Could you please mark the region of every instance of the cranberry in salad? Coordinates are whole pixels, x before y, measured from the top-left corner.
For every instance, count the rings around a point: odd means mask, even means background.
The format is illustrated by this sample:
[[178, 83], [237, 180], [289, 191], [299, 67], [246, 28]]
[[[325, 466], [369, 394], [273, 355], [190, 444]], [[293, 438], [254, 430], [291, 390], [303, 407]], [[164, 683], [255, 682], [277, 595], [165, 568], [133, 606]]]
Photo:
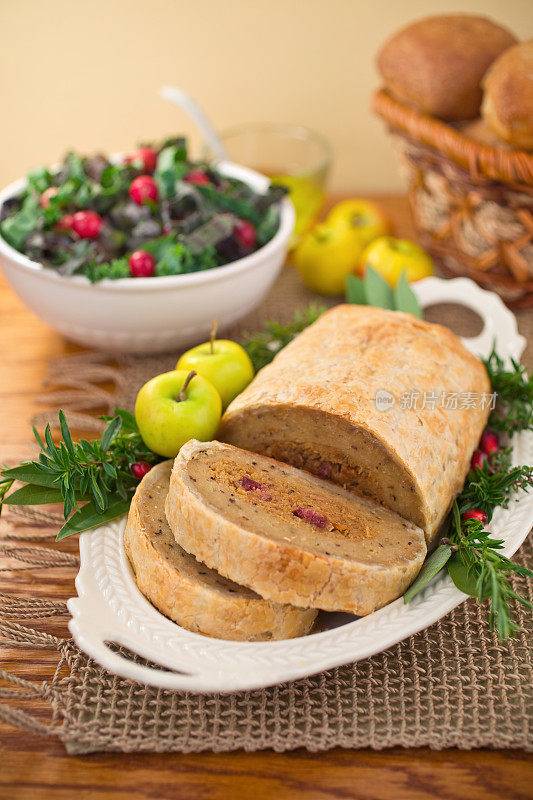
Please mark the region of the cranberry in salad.
[[11, 246], [31, 259], [65, 276], [84, 275], [92, 282], [110, 279], [176, 275], [214, 268], [227, 264], [260, 248], [274, 236], [279, 226], [280, 202], [286, 191], [282, 186], [272, 186], [264, 193], [259, 193], [240, 180], [224, 176], [213, 164], [189, 161], [184, 138], [172, 138], [159, 145], [143, 145], [116, 164], [101, 154], [87, 158], [69, 152], [57, 171], [42, 167], [29, 172], [27, 187], [21, 195], [7, 200], [0, 210], [0, 234]]

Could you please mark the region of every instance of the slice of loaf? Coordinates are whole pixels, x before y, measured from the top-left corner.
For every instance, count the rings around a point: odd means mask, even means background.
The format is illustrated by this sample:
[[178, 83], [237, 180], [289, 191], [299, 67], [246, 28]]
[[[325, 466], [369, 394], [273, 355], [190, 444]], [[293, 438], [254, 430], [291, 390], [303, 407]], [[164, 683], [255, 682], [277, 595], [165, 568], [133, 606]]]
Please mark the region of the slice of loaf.
[[193, 440], [183, 447], [174, 463], [166, 505], [166, 516], [177, 542], [197, 558], [227, 577], [251, 588], [266, 599], [298, 606], [365, 615], [399, 597], [411, 583], [422, 565], [426, 552], [425, 538], [422, 530], [389, 510], [312, 475], [282, 463], [219, 442], [203, 443]]
[[164, 505], [172, 467], [170, 460], [156, 466], [144, 477], [133, 498], [124, 535], [125, 550], [133, 568], [138, 588], [154, 606], [179, 625], [192, 631], [224, 639], [250, 641], [293, 638], [309, 633], [317, 612], [266, 601], [249, 589], [232, 582], [200, 563], [177, 544], [165, 519]]

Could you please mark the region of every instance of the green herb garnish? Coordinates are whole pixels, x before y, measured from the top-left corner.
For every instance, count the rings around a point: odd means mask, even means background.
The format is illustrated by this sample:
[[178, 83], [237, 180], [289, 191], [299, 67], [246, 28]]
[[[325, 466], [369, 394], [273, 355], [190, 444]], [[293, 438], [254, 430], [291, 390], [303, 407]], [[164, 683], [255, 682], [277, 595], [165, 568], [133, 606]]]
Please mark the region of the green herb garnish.
[[[504, 543], [485, 530], [482, 522], [475, 519], [462, 519], [463, 512], [476, 508], [486, 514], [489, 521], [497, 507], [507, 507], [513, 492], [528, 491], [533, 485], [533, 466], [511, 466], [512, 447], [506, 447], [492, 454], [482, 466], [469, 472], [463, 490], [457, 499], [445, 524], [445, 534], [439, 546], [427, 559], [419, 575], [403, 597], [407, 603], [445, 566], [455, 585], [462, 591], [481, 600], [490, 599], [490, 624], [501, 641], [515, 634], [518, 628], [511, 618], [511, 606], [515, 601], [533, 609], [532, 603], [512, 590], [509, 579], [511, 574], [533, 577], [532, 571], [513, 562], [501, 554]], [[497, 406], [488, 424], [510, 434], [532, 427], [532, 403], [533, 389], [523, 367], [514, 361], [509, 372], [493, 349], [486, 363], [493, 390], [498, 392]]]
[[492, 352], [484, 362], [488, 373], [492, 388], [498, 395], [496, 407], [492, 413], [488, 423], [491, 428], [505, 432], [510, 436], [517, 432], [524, 430], [533, 430], [533, 374], [528, 376], [524, 367], [512, 358], [510, 371], [505, 369], [503, 360], [499, 357], [493, 345]]
[[366, 266], [364, 279], [350, 274], [346, 280], [346, 301], [351, 304], [372, 306], [387, 309], [407, 312], [418, 318], [422, 319], [422, 312], [419, 302], [408, 281], [406, 270], [402, 270], [396, 288], [392, 289], [382, 276], [371, 267]]
[[[452, 546], [453, 554], [447, 564], [447, 571], [457, 587], [462, 591], [481, 600], [488, 598], [490, 602], [490, 612], [489, 619], [491, 628], [496, 630], [499, 639], [503, 640], [515, 634], [520, 628], [511, 620], [511, 603], [516, 601], [529, 608], [533, 608], [533, 604], [513, 590], [508, 578], [512, 573], [525, 576], [533, 577], [533, 571], [514, 563], [500, 552], [504, 545], [503, 540], [493, 538], [480, 521], [471, 519], [465, 521], [461, 519], [462, 501], [454, 505], [449, 541]], [[533, 477], [533, 467], [529, 475]]]
[[[34, 427], [34, 434], [41, 451], [37, 459], [0, 471], [0, 512], [2, 505], [37, 505], [62, 502], [65, 523], [57, 535], [58, 540], [111, 520], [127, 512], [138, 481], [131, 473], [131, 465], [139, 461], [155, 462], [159, 459], [143, 442], [132, 413], [118, 408], [114, 417], [101, 417], [108, 422], [101, 439], [93, 441], [82, 440], [78, 443], [73, 442], [64, 412], [58, 412], [62, 439], [58, 445], [53, 442], [50, 426], [46, 427], [43, 441]], [[25, 482], [21, 488], [9, 493], [15, 480]]]

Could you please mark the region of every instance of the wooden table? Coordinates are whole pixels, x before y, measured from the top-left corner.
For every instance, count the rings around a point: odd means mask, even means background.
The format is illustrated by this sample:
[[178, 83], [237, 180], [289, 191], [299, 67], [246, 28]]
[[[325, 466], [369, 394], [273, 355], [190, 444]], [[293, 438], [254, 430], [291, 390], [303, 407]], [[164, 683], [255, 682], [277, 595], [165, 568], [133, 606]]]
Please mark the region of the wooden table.
[[[300, 750], [288, 754], [260, 753], [135, 755], [97, 754], [81, 757], [67, 757], [60, 741], [40, 738], [0, 724], [0, 800], [73, 800], [100, 799], [127, 800], [145, 798], [196, 800], [274, 800], [345, 798], [411, 800], [464, 800], [525, 800], [532, 797], [533, 773], [528, 755], [513, 751], [443, 751], [394, 749], [380, 752], [337, 750], [315, 754]], [[2, 344], [0, 383], [0, 461], [16, 462], [29, 453], [31, 438], [30, 417], [40, 409], [35, 402], [50, 358], [76, 350], [31, 315], [0, 278], [0, 337]], [[72, 576], [65, 579], [64, 570], [15, 572], [0, 580], [0, 590], [8, 585], [13, 592], [66, 598], [73, 593]], [[44, 651], [0, 648], [0, 666], [32, 679], [45, 679], [55, 656]], [[397, 232], [408, 236], [413, 232], [406, 204], [402, 198], [381, 198], [381, 202], [394, 221]], [[75, 541], [67, 545], [75, 552]]]

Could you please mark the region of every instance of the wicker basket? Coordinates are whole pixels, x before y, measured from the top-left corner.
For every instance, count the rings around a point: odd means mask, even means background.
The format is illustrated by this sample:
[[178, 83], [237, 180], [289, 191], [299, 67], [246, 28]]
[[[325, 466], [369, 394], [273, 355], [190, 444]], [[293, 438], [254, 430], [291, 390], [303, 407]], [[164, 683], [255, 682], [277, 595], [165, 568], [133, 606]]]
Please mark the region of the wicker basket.
[[497, 292], [511, 307], [524, 308], [533, 306], [533, 155], [503, 147], [491, 147], [468, 138], [446, 123], [422, 114], [391, 97], [386, 91], [380, 90], [373, 97], [373, 110], [388, 123], [408, 178], [410, 203], [421, 243], [432, 255], [445, 273], [453, 276], [466, 275], [485, 287]]

